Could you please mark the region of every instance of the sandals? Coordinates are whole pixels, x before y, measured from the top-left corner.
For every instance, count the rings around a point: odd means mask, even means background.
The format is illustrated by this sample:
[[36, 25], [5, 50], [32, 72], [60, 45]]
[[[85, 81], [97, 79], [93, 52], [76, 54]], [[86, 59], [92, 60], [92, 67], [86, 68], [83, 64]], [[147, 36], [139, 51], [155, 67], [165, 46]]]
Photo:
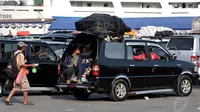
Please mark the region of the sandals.
[[14, 104], [10, 101], [5, 101], [5, 104], [8, 105], [12, 105]]
[[[5, 104], [8, 105], [15, 105], [10, 101], [5, 101]], [[26, 103], [28, 104], [23, 104], [24, 106], [33, 105], [35, 105], [31, 102]]]
[[33, 105], [35, 105], [31, 102], [26, 103], [28, 104], [23, 104], [24, 106]]
[[78, 79], [77, 84], [82, 84], [81, 80], [79, 80]]

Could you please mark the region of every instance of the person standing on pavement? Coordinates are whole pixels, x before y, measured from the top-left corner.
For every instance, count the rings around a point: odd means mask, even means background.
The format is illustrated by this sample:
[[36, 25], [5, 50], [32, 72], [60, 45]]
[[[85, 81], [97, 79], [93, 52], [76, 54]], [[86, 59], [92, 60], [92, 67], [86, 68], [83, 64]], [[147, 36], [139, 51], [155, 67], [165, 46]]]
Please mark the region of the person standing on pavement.
[[[17, 91], [23, 91], [24, 97], [24, 105], [33, 105], [33, 103], [29, 102], [28, 99], [28, 91], [30, 87], [29, 80], [28, 82], [27, 76], [24, 76], [20, 84], [16, 84], [14, 81], [13, 87], [14, 86], [9, 95], [6, 99], [5, 102], [6, 105], [13, 105], [11, 101], [10, 101], [12, 97], [15, 93]], [[33, 64], [25, 64], [26, 62], [25, 57], [22, 52], [24, 51], [26, 46], [28, 46], [23, 42], [18, 42], [17, 47], [18, 45], [18, 50], [14, 53], [14, 57], [16, 55], [18, 56], [16, 56], [16, 61], [18, 70], [20, 70], [20, 68], [35, 67], [35, 65]], [[16, 54], [18, 54], [20, 55], [18, 55]]]

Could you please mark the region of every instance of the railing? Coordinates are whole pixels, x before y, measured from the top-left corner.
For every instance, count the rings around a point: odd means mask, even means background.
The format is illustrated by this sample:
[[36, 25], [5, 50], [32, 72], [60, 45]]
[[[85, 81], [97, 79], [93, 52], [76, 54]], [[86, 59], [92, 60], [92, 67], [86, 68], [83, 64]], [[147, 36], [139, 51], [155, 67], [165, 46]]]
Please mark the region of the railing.
[[38, 6], [0, 6], [0, 12], [5, 11], [34, 11], [38, 10], [42, 11], [43, 8], [44, 10], [44, 7]]
[[97, 12], [106, 13], [114, 13], [115, 12], [114, 8], [107, 8], [93, 7], [72, 7], [73, 11], [76, 12], [89, 12], [93, 13]]
[[140, 8], [142, 9], [134, 8], [123, 8], [122, 11], [123, 9], [124, 13], [129, 13], [142, 14], [162, 14], [162, 11], [164, 10], [160, 9], [144, 9]]

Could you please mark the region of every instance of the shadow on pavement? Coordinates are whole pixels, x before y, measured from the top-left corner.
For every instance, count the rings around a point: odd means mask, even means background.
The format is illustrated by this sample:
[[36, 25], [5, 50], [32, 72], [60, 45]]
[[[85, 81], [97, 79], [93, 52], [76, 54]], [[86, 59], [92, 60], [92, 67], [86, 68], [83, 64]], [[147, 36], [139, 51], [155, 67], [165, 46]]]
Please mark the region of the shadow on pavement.
[[[69, 95], [71, 94], [67, 92], [48, 92], [50, 91], [42, 92], [35, 92], [31, 91], [29, 94], [29, 96], [46, 96], [46, 95], [51, 97], [53, 99], [66, 100], [79, 101], [81, 100], [77, 100], [73, 95]], [[162, 98], [166, 98], [167, 100], [167, 97], [175, 97], [177, 96], [173, 93], [156, 93], [158, 94], [153, 94], [137, 95], [133, 95], [128, 97], [127, 100], [139, 100], [144, 99], [145, 101], [144, 97], [146, 96], [150, 98], [150, 100], [153, 99]], [[105, 94], [92, 94], [87, 101], [111, 101], [109, 97]], [[18, 101], [14, 96], [12, 99], [13, 103], [23, 103], [22, 101]], [[1, 97], [1, 101], [4, 103], [5, 102], [5, 98], [7, 97], [9, 92], [6, 92], [6, 93], [2, 99]], [[18, 92], [14, 95], [17, 96], [23, 96], [23, 93], [22, 92]]]
[[[150, 100], [153, 99], [161, 98], [165, 98], [167, 99], [169, 97], [175, 97], [177, 96], [173, 93], [159, 93], [157, 94], [150, 94], [140, 95], [136, 95], [132, 96], [134, 95], [128, 97], [127, 100], [139, 100], [144, 99], [145, 101], [144, 97], [146, 96], [150, 98]], [[87, 101], [113, 101], [111, 100], [110, 100], [109, 96], [108, 96], [105, 94], [99, 95], [101, 94], [92, 94]], [[77, 100], [73, 95], [63, 96], [62, 97], [54, 95], [55, 96], [51, 96], [53, 99], [66, 100], [80, 101], [81, 100]]]
[[[17, 99], [13, 97], [12, 99], [12, 103], [18, 103], [23, 104], [23, 99], [22, 101]], [[3, 103], [5, 103], [5, 99], [7, 98], [1, 98], [0, 101]]]
[[[49, 96], [54, 95], [70, 95], [70, 93], [64, 92], [57, 92], [43, 91], [44, 92], [36, 91], [30, 91], [29, 94], [29, 96], [34, 96], [41, 95], [39, 96], [46, 95], [51, 95]], [[14, 95], [17, 96], [23, 96], [23, 92], [18, 92]], [[8, 96], [9, 92], [8, 91], [4, 93], [3, 96]]]

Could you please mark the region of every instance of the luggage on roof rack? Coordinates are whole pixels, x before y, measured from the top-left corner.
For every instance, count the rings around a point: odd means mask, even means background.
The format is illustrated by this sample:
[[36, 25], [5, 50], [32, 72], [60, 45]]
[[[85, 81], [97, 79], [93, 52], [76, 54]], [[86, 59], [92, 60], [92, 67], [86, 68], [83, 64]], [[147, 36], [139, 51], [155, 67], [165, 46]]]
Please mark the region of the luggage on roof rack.
[[173, 31], [169, 31], [165, 30], [166, 31], [156, 31], [155, 36], [166, 37], [170, 37], [168, 36], [174, 35]]
[[132, 29], [125, 25], [125, 24], [122, 19], [117, 17], [118, 16], [113, 16], [106, 14], [93, 14], [91, 15], [86, 17], [76, 22], [75, 21], [76, 30], [81, 31], [90, 32], [100, 38], [106, 38], [108, 35], [114, 37], [119, 37], [123, 35], [124, 35], [125, 31], [126, 32], [132, 31], [130, 30]]

